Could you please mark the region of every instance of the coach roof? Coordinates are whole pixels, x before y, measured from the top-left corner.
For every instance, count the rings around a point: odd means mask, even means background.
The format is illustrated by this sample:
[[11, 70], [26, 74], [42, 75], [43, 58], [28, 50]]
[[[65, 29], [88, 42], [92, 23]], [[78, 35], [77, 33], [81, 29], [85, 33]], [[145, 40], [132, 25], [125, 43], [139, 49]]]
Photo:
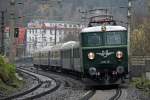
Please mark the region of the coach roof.
[[75, 48], [79, 46], [79, 42], [73, 41], [69, 41], [65, 43], [64, 43], [62, 47], [62, 49], [69, 49], [74, 47]]
[[82, 33], [87, 32], [101, 32], [102, 31], [102, 27], [105, 27], [106, 29], [106, 31], [122, 31], [126, 30], [126, 28], [121, 26], [96, 26], [94, 27], [90, 27], [82, 29], [81, 33], [82, 31]]

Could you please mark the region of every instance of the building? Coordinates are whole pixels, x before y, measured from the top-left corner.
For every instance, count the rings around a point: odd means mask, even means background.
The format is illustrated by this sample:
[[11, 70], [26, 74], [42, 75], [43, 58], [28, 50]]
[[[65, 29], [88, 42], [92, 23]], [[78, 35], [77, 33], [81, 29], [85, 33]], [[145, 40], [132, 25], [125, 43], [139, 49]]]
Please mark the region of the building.
[[25, 56], [25, 50], [26, 44], [25, 43], [26, 39], [25, 41], [26, 33], [26, 28], [22, 27], [19, 27], [19, 34], [17, 38], [16, 39], [16, 56], [18, 57]]
[[[24, 56], [25, 52], [25, 38], [26, 28], [22, 27], [18, 27], [19, 29], [19, 33], [18, 37], [13, 38], [16, 40], [14, 40], [15, 42], [13, 47], [15, 48], [13, 48], [15, 55], [15, 56], [20, 57], [20, 56]], [[9, 27], [5, 27], [4, 34], [4, 54], [7, 56], [9, 56], [10, 48], [10, 41], [11, 43], [10, 38], [10, 28]]]
[[30, 55], [37, 50], [38, 50], [44, 47], [53, 45], [57, 43], [60, 43], [65, 42], [63, 40], [65, 36], [65, 35], [73, 33], [77, 34], [81, 31], [80, 30], [85, 26], [76, 22], [62, 21], [47, 21], [39, 20], [35, 20], [33, 21], [28, 23], [26, 35], [26, 54], [29, 55]]

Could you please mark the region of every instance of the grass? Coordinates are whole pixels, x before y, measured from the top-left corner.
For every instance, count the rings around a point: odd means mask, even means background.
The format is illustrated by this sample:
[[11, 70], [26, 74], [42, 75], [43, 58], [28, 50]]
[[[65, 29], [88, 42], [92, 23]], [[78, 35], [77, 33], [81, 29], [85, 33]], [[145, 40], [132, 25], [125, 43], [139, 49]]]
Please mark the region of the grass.
[[22, 87], [24, 83], [23, 81], [18, 79], [16, 76], [16, 66], [14, 64], [10, 64], [8, 60], [6, 60], [8, 59], [2, 56], [0, 56], [0, 91], [7, 95], [12, 93]]
[[137, 77], [132, 79], [131, 84], [132, 84], [139, 89], [143, 91], [148, 95], [150, 96], [150, 80], [146, 79], [143, 75], [142, 77]]
[[8, 95], [13, 93], [18, 90], [22, 87], [23, 87], [24, 82], [22, 81], [16, 81], [16, 83], [18, 86], [19, 87], [15, 87], [5, 84], [1, 79], [0, 82], [0, 90], [3, 94]]

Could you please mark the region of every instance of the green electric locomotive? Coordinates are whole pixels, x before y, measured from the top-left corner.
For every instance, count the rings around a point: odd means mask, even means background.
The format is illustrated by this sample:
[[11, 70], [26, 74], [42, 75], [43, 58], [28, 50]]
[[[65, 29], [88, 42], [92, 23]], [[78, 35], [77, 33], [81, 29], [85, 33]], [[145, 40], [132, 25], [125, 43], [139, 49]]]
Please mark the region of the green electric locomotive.
[[89, 27], [82, 30], [80, 37], [81, 44], [81, 48], [82, 56], [81, 55], [82, 60], [82, 64], [84, 76], [89, 77], [92, 79], [104, 84], [119, 84], [122, 82], [124, 82], [128, 75], [128, 62], [127, 35], [127, 31], [125, 27], [112, 25], [103, 25], [101, 26]]

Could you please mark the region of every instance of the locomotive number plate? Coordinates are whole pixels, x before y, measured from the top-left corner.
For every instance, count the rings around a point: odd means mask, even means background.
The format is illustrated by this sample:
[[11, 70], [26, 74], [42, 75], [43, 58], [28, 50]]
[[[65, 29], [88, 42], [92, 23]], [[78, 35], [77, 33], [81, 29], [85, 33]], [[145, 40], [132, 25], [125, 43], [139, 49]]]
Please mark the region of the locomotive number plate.
[[109, 61], [102, 61], [99, 63], [104, 64], [109, 64], [111, 62]]

